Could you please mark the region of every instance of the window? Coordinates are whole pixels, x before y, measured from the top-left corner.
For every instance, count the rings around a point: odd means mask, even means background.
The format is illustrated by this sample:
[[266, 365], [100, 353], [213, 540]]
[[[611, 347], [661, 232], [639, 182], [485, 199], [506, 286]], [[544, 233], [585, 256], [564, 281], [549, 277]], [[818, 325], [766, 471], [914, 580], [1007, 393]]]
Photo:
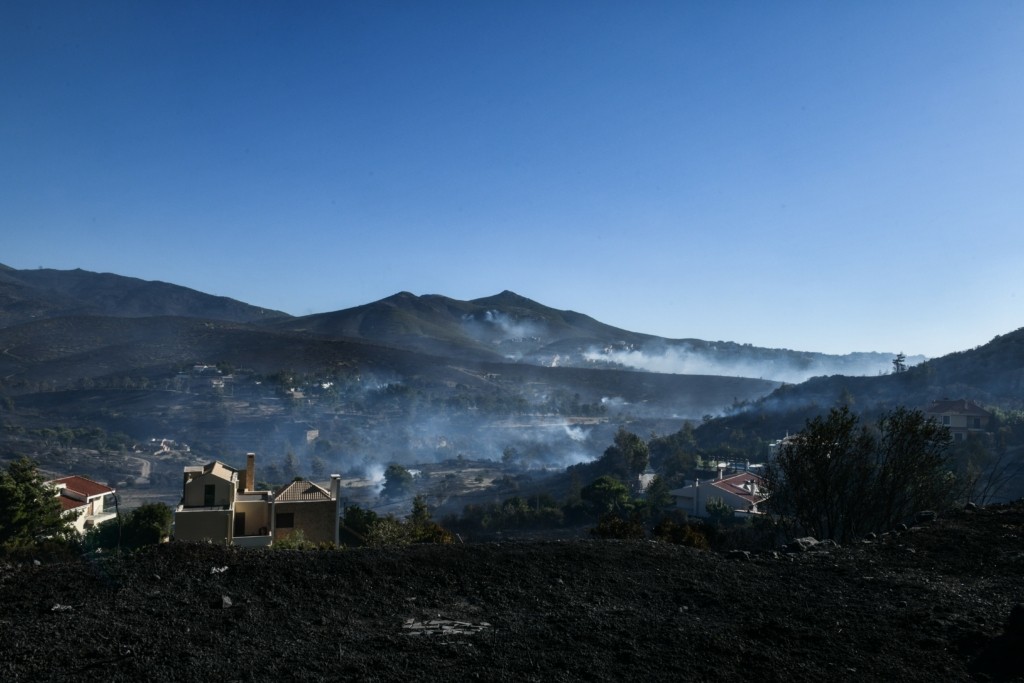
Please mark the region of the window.
[[277, 513], [275, 517], [275, 526], [278, 528], [294, 528], [294, 513]]
[[204, 486], [204, 507], [213, 507], [215, 504], [216, 489], [216, 485], [212, 484], [209, 484]]
[[946, 426], [949, 426], [951, 422], [950, 417], [949, 415], [944, 415], [942, 418], [942, 424]]
[[979, 429], [981, 428], [981, 421], [979, 417], [974, 417], [973, 420], [973, 427]]

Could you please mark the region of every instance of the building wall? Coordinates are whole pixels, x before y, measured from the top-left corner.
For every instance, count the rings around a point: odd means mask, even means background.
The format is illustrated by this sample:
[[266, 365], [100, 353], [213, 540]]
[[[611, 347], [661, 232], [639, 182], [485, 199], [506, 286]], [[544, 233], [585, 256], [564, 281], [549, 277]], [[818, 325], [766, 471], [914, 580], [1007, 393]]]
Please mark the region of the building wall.
[[244, 513], [244, 536], [250, 536], [259, 535], [262, 529], [265, 535], [271, 530], [270, 509], [270, 505], [268, 501], [261, 501], [243, 502], [236, 500], [235, 507], [235, 514]]
[[214, 506], [230, 506], [235, 496], [235, 485], [231, 481], [215, 475], [205, 473], [195, 477], [185, 485], [183, 495], [183, 506], [188, 507], [205, 507], [205, 487], [210, 484], [215, 486]]
[[175, 540], [184, 541], [211, 541], [215, 543], [228, 543], [231, 539], [233, 515], [232, 510], [184, 510], [180, 508], [175, 512], [174, 525], [174, 534]]
[[300, 502], [276, 503], [274, 507], [275, 516], [289, 513], [293, 514], [294, 524], [292, 528], [281, 528], [275, 526], [274, 535], [275, 541], [285, 539], [296, 529], [302, 529], [306, 540], [316, 543], [333, 543], [338, 522], [336, 501], [317, 501], [315, 502]]

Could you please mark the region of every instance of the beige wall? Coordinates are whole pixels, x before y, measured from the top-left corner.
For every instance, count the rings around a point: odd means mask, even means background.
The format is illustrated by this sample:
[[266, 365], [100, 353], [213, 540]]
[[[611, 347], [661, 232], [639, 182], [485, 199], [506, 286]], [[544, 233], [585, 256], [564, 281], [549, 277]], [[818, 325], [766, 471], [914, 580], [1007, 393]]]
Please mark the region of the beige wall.
[[333, 543], [335, 539], [335, 531], [337, 523], [337, 512], [336, 501], [319, 501], [315, 502], [304, 502], [276, 503], [275, 508], [275, 514], [294, 513], [294, 527], [290, 529], [276, 528], [274, 534], [275, 540], [282, 540], [286, 538], [296, 529], [302, 529], [306, 540], [316, 543]]
[[185, 541], [211, 541], [215, 543], [227, 543], [231, 537], [233, 516], [231, 510], [200, 510], [190, 511], [179, 508], [175, 514], [174, 536], [176, 540]]
[[235, 507], [235, 513], [245, 513], [245, 530], [244, 535], [248, 536], [257, 535], [261, 529], [266, 528], [268, 534], [271, 527], [270, 514], [270, 504], [266, 501], [241, 502], [236, 500]]
[[235, 486], [231, 481], [211, 474], [202, 474], [195, 477], [185, 485], [183, 496], [183, 506], [188, 507], [203, 507], [205, 503], [205, 486], [213, 484], [215, 488], [214, 506], [230, 506], [235, 496]]

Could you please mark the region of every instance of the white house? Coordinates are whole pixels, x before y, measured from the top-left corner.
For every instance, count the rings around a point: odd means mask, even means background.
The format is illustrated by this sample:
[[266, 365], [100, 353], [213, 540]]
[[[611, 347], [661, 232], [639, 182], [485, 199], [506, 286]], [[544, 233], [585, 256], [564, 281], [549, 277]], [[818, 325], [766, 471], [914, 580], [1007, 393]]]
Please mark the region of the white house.
[[60, 501], [63, 513], [68, 516], [75, 516], [74, 526], [80, 534], [101, 523], [116, 517], [116, 513], [105, 509], [104, 502], [105, 496], [115, 494], [115, 489], [81, 476], [73, 475], [49, 481], [48, 484], [53, 487]]

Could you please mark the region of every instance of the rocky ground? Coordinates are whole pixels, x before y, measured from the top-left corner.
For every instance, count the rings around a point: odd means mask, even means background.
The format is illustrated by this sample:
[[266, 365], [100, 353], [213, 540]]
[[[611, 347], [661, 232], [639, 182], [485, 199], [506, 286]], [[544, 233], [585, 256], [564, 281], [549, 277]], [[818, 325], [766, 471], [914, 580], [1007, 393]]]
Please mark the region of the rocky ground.
[[241, 551], [206, 545], [169, 544], [128, 557], [57, 564], [0, 564], [0, 680], [13, 681], [90, 679], [110, 681], [439, 680], [630, 680], [765, 681], [900, 680], [905, 681], [1024, 680], [1024, 606], [1024, 545], [1024, 504], [1016, 504], [960, 513], [856, 546], [793, 553], [719, 554], [652, 542], [580, 541], [512, 543], [329, 551]]

